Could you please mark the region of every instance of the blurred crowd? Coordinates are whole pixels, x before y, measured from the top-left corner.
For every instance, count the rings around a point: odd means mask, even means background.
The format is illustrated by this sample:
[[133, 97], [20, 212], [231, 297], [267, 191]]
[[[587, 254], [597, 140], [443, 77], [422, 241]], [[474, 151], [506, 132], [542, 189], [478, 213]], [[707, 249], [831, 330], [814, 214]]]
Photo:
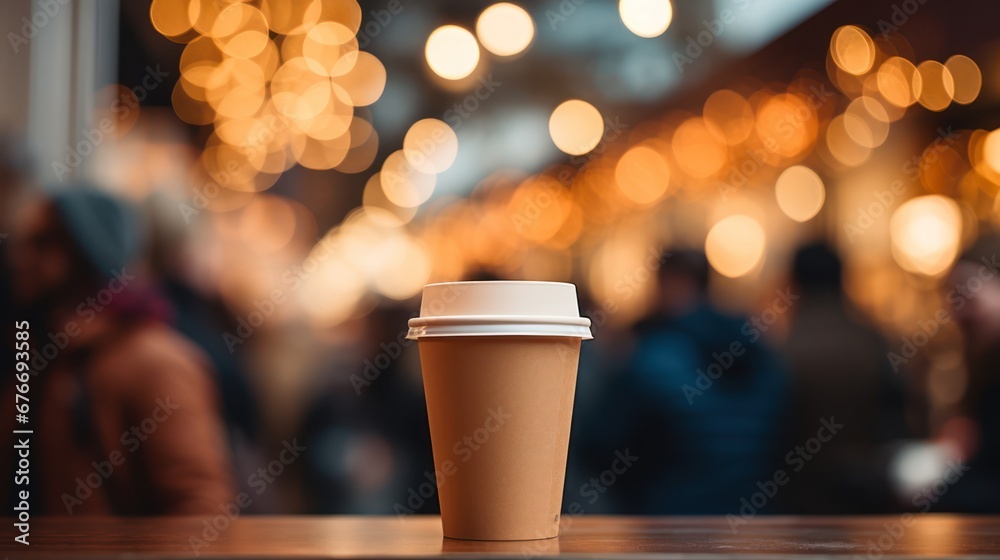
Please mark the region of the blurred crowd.
[[[208, 514], [235, 500], [248, 512], [400, 514], [437, 512], [437, 500], [415, 491], [434, 475], [416, 348], [402, 336], [418, 301], [383, 303], [327, 334], [325, 351], [302, 357], [293, 345], [266, 359], [268, 338], [243, 336], [235, 349], [223, 335], [238, 332], [237, 314], [187, 271], [183, 255], [148, 210], [85, 183], [48, 189], [25, 182], [16, 158], [8, 157], [0, 170], [0, 261], [0, 307], [5, 343], [0, 345], [3, 363], [14, 363], [14, 322], [30, 322], [31, 408], [36, 472], [31, 473], [36, 506], [50, 514]], [[760, 307], [741, 317], [719, 307], [712, 298], [713, 274], [701, 250], [672, 246], [655, 265], [658, 297], [640, 320], [623, 325], [594, 318], [595, 340], [583, 345], [564, 499], [590, 513], [651, 514], [733, 514], [745, 519], [757, 513], [830, 514], [929, 511], [996, 512], [1000, 501], [999, 419], [1000, 280], [995, 267], [1000, 239], [987, 233], [966, 250], [940, 285], [961, 288], [947, 294], [948, 310], [938, 323], [954, 322], [961, 332], [968, 389], [953, 419], [931, 430], [922, 390], [911, 372], [927, 365], [850, 305], [844, 294], [842, 263], [835, 249], [821, 240], [807, 241], [789, 261], [785, 280]], [[280, 397], [246, 372], [278, 360], [292, 363], [313, 381], [296, 401], [273, 405]], [[15, 371], [4, 368], [2, 418], [14, 417]], [[12, 441], [3, 441], [0, 452], [13, 468]]]

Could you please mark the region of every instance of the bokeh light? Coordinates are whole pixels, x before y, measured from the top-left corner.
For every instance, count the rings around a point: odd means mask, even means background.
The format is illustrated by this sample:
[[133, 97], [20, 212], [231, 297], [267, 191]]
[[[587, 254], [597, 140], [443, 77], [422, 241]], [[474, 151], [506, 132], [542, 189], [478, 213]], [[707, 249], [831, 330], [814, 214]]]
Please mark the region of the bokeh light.
[[437, 119], [429, 118], [414, 123], [406, 133], [403, 143], [403, 151], [408, 163], [420, 172], [429, 174], [445, 172], [454, 162], [458, 152], [458, 142], [456, 134], [449, 125]]
[[725, 145], [717, 140], [705, 123], [703, 119], [694, 117], [685, 121], [678, 127], [673, 136], [672, 143], [673, 151], [678, 167], [690, 176], [699, 179], [706, 179], [715, 175], [721, 171], [727, 160], [727, 153]]
[[919, 103], [926, 108], [932, 111], [942, 111], [947, 108], [953, 99], [955, 88], [954, 80], [949, 70], [942, 63], [935, 61], [925, 61], [917, 66], [917, 73], [920, 77], [919, 81], [913, 81], [913, 92]]
[[403, 151], [399, 150], [389, 155], [383, 163], [381, 171], [381, 185], [386, 198], [394, 204], [403, 208], [412, 208], [420, 205], [427, 201], [433, 193], [436, 183], [436, 178], [434, 174], [423, 173], [410, 164]]
[[961, 104], [968, 104], [973, 102], [979, 95], [982, 85], [982, 74], [977, 64], [969, 57], [962, 55], [954, 55], [947, 60], [944, 65], [954, 81], [954, 92], [953, 97], [955, 102]]
[[507, 205], [509, 218], [517, 234], [536, 243], [546, 243], [558, 234], [572, 214], [574, 207], [566, 188], [553, 178], [544, 175], [524, 181], [513, 193]]
[[827, 127], [826, 136], [827, 147], [831, 155], [840, 163], [849, 167], [856, 167], [868, 161], [873, 150], [868, 146], [874, 143], [872, 134], [866, 122], [853, 115], [841, 114], [832, 119]]
[[763, 259], [766, 243], [764, 230], [756, 220], [746, 215], [733, 215], [719, 221], [710, 230], [705, 241], [705, 250], [707, 258], [714, 269], [724, 276], [734, 278], [746, 275], [754, 269]]
[[296, 41], [301, 37], [301, 55], [309, 60], [318, 63], [329, 76], [340, 76], [348, 72], [356, 65], [358, 58], [358, 41], [354, 34], [346, 27], [336, 22], [328, 21], [319, 23], [308, 30], [305, 34], [295, 36]]
[[670, 0], [619, 0], [619, 14], [626, 27], [635, 35], [646, 38], [656, 37], [664, 33], [669, 26], [673, 18], [673, 8]]
[[812, 147], [815, 143], [819, 125], [815, 110], [799, 95], [792, 93], [783, 93], [771, 97], [762, 103], [756, 114], [756, 131], [759, 138], [769, 150], [785, 158], [796, 159]]
[[[608, 277], [587, 287], [594, 296], [611, 287], [625, 264], [634, 268], [638, 253], [619, 263], [614, 253], [677, 235], [698, 236], [710, 215], [704, 247], [713, 268], [726, 278], [761, 273], [770, 238], [794, 227], [776, 211], [796, 222], [818, 221], [829, 202], [822, 176], [841, 182], [838, 173], [856, 174], [861, 182], [878, 166], [872, 155], [881, 146], [889, 154], [900, 146], [890, 133], [909, 130], [908, 111], [945, 109], [952, 102], [971, 103], [989, 89], [977, 63], [965, 55], [914, 64], [916, 50], [900, 38], [875, 38], [859, 26], [843, 26], [831, 35], [825, 75], [810, 67], [786, 81], [737, 78], [705, 93], [699, 114], [696, 103], [633, 124], [621, 140], [604, 145], [605, 119], [593, 104], [575, 98], [558, 105], [549, 117], [549, 132], [556, 148], [575, 157], [588, 154], [586, 166], [561, 166], [533, 174], [503, 168], [474, 186], [469, 197], [434, 196], [438, 183], [452, 195], [455, 187], [437, 175], [455, 169], [459, 138], [446, 121], [410, 117], [401, 146], [369, 171], [376, 157], [384, 157], [368, 106], [379, 99], [386, 87], [386, 67], [359, 44], [360, 7], [351, 0], [226, 1], [186, 0], [175, 5], [153, 0], [149, 16], [160, 33], [185, 45], [171, 102], [184, 121], [208, 126], [206, 148], [198, 157], [200, 175], [216, 175], [233, 165], [223, 192], [211, 202], [213, 212], [229, 212], [229, 238], [271, 258], [299, 241], [298, 214], [288, 212], [288, 201], [263, 193], [291, 166], [367, 174], [359, 208], [342, 210], [349, 217], [328, 236], [347, 247], [331, 255], [316, 279], [343, 275], [343, 302], [324, 301], [310, 312], [324, 325], [361, 316], [379, 298], [412, 298], [424, 280], [452, 279], [478, 269], [513, 278], [537, 276], [565, 279], [598, 274]], [[919, 274], [939, 274], [954, 257], [964, 216], [995, 219], [993, 207], [1000, 195], [1000, 133], [970, 132], [951, 147], [913, 146], [921, 188], [963, 199], [961, 206], [915, 212], [906, 204], [893, 216], [892, 243], [862, 247], [898, 275], [905, 274], [890, 261]], [[484, 67], [479, 48], [497, 57], [518, 57], [535, 43], [536, 23], [522, 5], [488, 2], [472, 29], [454, 25], [430, 26], [423, 54], [434, 74], [466, 88]], [[643, 37], [661, 36], [671, 24], [673, 6], [667, 0], [622, 0], [617, 7], [630, 32]], [[934, 237], [946, 247], [919, 252], [926, 243], [917, 234], [928, 224], [951, 233]], [[715, 192], [720, 182], [737, 187], [739, 202], [719, 202]], [[828, 78], [836, 87], [836, 100], [816, 104], [815, 94]], [[739, 205], [753, 201], [769, 203], [758, 212]], [[472, 127], [463, 149], [477, 149]], [[603, 243], [618, 231], [622, 243]], [[697, 209], [678, 216], [675, 206]], [[504, 62], [508, 69], [531, 61]], [[595, 269], [614, 264], [614, 274]], [[515, 224], [512, 215], [532, 217]], [[838, 183], [837, 205], [844, 190]]]
[[996, 173], [1000, 173], [1000, 128], [988, 133], [983, 141], [982, 148], [982, 160], [990, 169]]
[[665, 195], [670, 185], [670, 171], [667, 163], [661, 155], [652, 148], [642, 145], [638, 145], [631, 148], [622, 155], [615, 167], [615, 177], [618, 187], [628, 199], [638, 204], [648, 204], [658, 201]]
[[403, 208], [389, 201], [382, 187], [380, 173], [376, 173], [367, 180], [363, 193], [362, 205], [369, 219], [379, 225], [390, 227], [399, 227], [409, 222], [416, 214], [418, 208]]
[[860, 96], [851, 102], [844, 114], [845, 120], [845, 127], [849, 136], [860, 145], [867, 148], [875, 148], [881, 146], [888, 138], [890, 130], [890, 117], [884, 106], [875, 99], [867, 96]]
[[570, 155], [582, 155], [594, 149], [600, 141], [604, 132], [604, 122], [600, 113], [593, 105], [581, 100], [575, 99], [566, 101], [556, 107], [549, 120], [549, 127], [550, 135], [557, 148]]
[[775, 184], [775, 195], [779, 208], [790, 218], [798, 222], [808, 221], [818, 214], [825, 201], [825, 188], [821, 179], [816, 172], [805, 166], [798, 165], [790, 167], [781, 173]]
[[522, 52], [528, 47], [533, 39], [535, 31], [534, 24], [530, 16], [522, 7], [506, 2], [502, 2], [491, 6], [484, 10], [477, 20], [476, 25], [476, 34], [485, 49], [498, 56], [512, 56]]
[[876, 56], [876, 47], [870, 36], [863, 30], [851, 24], [837, 29], [832, 36], [830, 48], [833, 60], [840, 69], [853, 75], [861, 75], [867, 73], [873, 66]]
[[240, 218], [238, 225], [240, 237], [251, 250], [262, 253], [273, 253], [285, 247], [294, 235], [296, 226], [296, 217], [293, 208], [289, 202], [282, 198], [274, 196], [263, 195], [254, 197], [241, 211]]
[[913, 105], [917, 100], [917, 95], [913, 92], [921, 90], [920, 76], [916, 71], [916, 67], [909, 61], [900, 57], [891, 57], [880, 66], [877, 75], [876, 81], [879, 92], [888, 102], [898, 107], [904, 108]]
[[479, 63], [480, 55], [478, 43], [472, 33], [461, 27], [454, 25], [445, 25], [434, 30], [427, 39], [425, 50], [425, 56], [428, 64], [434, 73], [443, 78], [451, 80], [458, 80], [469, 76], [475, 69]]
[[368, 169], [374, 161], [377, 155], [379, 147], [379, 135], [370, 122], [362, 118], [356, 116], [352, 119], [348, 134], [350, 138], [350, 147], [343, 161], [335, 167], [339, 171], [346, 173], [360, 173]]
[[259, 10], [252, 6], [242, 3], [233, 3], [221, 11], [212, 23], [210, 30], [208, 34], [215, 39], [224, 53], [231, 56], [245, 58], [253, 57], [262, 51], [270, 40], [265, 17]]
[[172, 40], [179, 42], [186, 42], [181, 38], [192, 29], [192, 23], [188, 15], [188, 10], [182, 9], [170, 0], [152, 0], [150, 7], [150, 19], [155, 29], [164, 36]]
[[334, 85], [343, 89], [333, 88], [335, 94], [342, 91], [345, 96], [338, 96], [344, 101], [356, 107], [361, 107], [370, 105], [379, 99], [385, 87], [386, 79], [386, 70], [380, 61], [373, 55], [363, 51], [356, 53], [354, 63], [350, 70], [339, 76], [333, 78]]
[[892, 215], [890, 222], [890, 236], [893, 256], [898, 264], [905, 270], [930, 276], [941, 275], [953, 263], [959, 252], [962, 227], [962, 215], [958, 204], [950, 198], [939, 195], [926, 195], [909, 200], [898, 207]]
[[[304, 266], [312, 265], [315, 269], [306, 279], [298, 293], [304, 310], [316, 326], [329, 326], [338, 324], [348, 318], [367, 288], [364, 278], [358, 270], [342, 256], [338, 254], [328, 255], [337, 242], [325, 239], [318, 243], [306, 260]], [[332, 232], [328, 237], [335, 237]]]
[[201, 161], [207, 173], [233, 176], [224, 186], [228, 190], [255, 193], [273, 186], [281, 174], [296, 164], [315, 170], [337, 169], [346, 173], [358, 173], [370, 167], [378, 150], [378, 138], [369, 119], [357, 118], [354, 109], [375, 103], [385, 88], [386, 72], [381, 62], [369, 53], [359, 51], [357, 33], [361, 20], [361, 7], [354, 1], [299, 0], [247, 2], [198, 0], [171, 3], [158, 0], [151, 6], [150, 19], [161, 33], [186, 44], [179, 61], [180, 75], [170, 97], [177, 115], [187, 123], [212, 126]]
[[730, 145], [735, 145], [746, 140], [752, 134], [754, 127], [754, 113], [749, 103], [742, 95], [732, 90], [724, 89], [712, 93], [707, 99], [704, 105], [703, 112], [704, 119], [709, 131], [719, 139]]
[[321, 15], [321, 4], [313, 0], [261, 0], [261, 10], [266, 18], [270, 29], [276, 33], [287, 35], [299, 33], [308, 27], [317, 23]]

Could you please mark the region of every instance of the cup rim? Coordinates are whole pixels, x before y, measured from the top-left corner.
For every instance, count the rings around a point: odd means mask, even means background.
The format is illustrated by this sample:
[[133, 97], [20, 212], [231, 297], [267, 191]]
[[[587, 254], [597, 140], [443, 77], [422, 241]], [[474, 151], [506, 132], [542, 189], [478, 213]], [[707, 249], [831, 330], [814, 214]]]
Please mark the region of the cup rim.
[[502, 284], [525, 285], [555, 285], [572, 286], [576, 288], [575, 284], [569, 282], [551, 281], [521, 280], [474, 280], [470, 281], [451, 281], [430, 283], [425, 285], [425, 287], [446, 286], [468, 284]]
[[455, 315], [451, 316], [440, 316], [414, 317], [408, 320], [408, 326], [456, 325], [465, 324], [485, 325], [494, 324], [547, 324], [556, 325], [591, 326], [591, 319], [586, 317], [537, 316], [516, 315]]

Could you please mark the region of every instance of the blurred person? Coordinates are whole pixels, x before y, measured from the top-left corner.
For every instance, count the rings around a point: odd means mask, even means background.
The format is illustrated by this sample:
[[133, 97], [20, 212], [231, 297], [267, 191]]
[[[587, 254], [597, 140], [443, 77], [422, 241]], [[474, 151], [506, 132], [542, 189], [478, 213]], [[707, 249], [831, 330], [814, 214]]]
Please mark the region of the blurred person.
[[[619, 380], [610, 387], [601, 420], [614, 426], [605, 443], [606, 469], [618, 467], [613, 488], [602, 488], [605, 483], [596, 471], [585, 492], [596, 503], [601, 493], [616, 493], [625, 514], [722, 514], [738, 512], [743, 499], [758, 491], [757, 482], [772, 479], [786, 400], [786, 376], [775, 356], [744, 319], [725, 314], [714, 307], [708, 297], [709, 268], [704, 252], [682, 249], [663, 259], [659, 272], [660, 307], [636, 325], [631, 353], [617, 356], [625, 371], [614, 376]], [[614, 464], [618, 451], [632, 464], [623, 470], [624, 458]]]
[[1000, 235], [991, 233], [981, 237], [959, 257], [943, 287], [945, 300], [964, 338], [964, 357], [967, 381], [961, 412], [964, 416], [953, 419], [945, 436], [957, 449], [964, 462], [961, 478], [945, 492], [934, 509], [938, 511], [958, 511], [974, 513], [1000, 513]]
[[[9, 262], [8, 258], [11, 223], [13, 217], [14, 199], [23, 190], [24, 172], [27, 166], [26, 158], [17, 151], [12, 138], [0, 135], [0, 333], [4, 340], [14, 340], [14, 308], [11, 292]], [[3, 343], [0, 347], [0, 363], [11, 364], [14, 360], [13, 345]], [[8, 370], [0, 370], [0, 381]]]
[[792, 292], [799, 298], [791, 308], [790, 331], [782, 349], [790, 369], [791, 381], [791, 412], [787, 446], [789, 450], [813, 437], [822, 418], [844, 425], [792, 478], [782, 496], [782, 501], [792, 513], [838, 514], [877, 513], [895, 509], [888, 479], [889, 443], [906, 436], [903, 381], [893, 372], [887, 359], [889, 348], [886, 340], [875, 328], [867, 324], [846, 302], [842, 282], [842, 262], [834, 250], [823, 242], [801, 246], [794, 256], [791, 270]]
[[609, 410], [609, 395], [619, 394], [614, 390], [627, 373], [621, 362], [623, 356], [630, 355], [634, 344], [634, 333], [629, 325], [620, 325], [615, 323], [623, 295], [615, 294], [600, 301], [595, 300], [589, 292], [581, 290], [578, 294], [581, 314], [591, 319], [591, 331], [594, 338], [581, 346], [569, 444], [566, 478], [563, 496], [563, 511], [591, 514], [616, 514], [628, 511], [621, 492], [605, 492], [597, 500], [592, 493], [591, 479], [603, 472], [616, 457], [614, 451], [625, 428], [623, 423], [618, 422], [619, 417]]
[[412, 315], [407, 308], [396, 305], [382, 305], [346, 328], [361, 340], [353, 344], [353, 351], [341, 351], [333, 358], [338, 362], [329, 364], [327, 382], [310, 403], [301, 433], [310, 450], [305, 459], [305, 486], [308, 512], [324, 514], [382, 514], [439, 513], [437, 495], [427, 496], [426, 487], [434, 484], [435, 473], [416, 342], [405, 339], [408, 320]]
[[[147, 204], [150, 225], [149, 264], [159, 290], [170, 302], [172, 310], [172, 326], [184, 336], [197, 344], [209, 358], [221, 397], [222, 413], [234, 454], [239, 456], [252, 455], [260, 432], [259, 420], [260, 410], [257, 396], [244, 371], [244, 366], [219, 333], [236, 332], [238, 325], [231, 311], [216, 291], [194, 281], [192, 258], [185, 252], [189, 248], [186, 227], [194, 227], [180, 219], [173, 202], [154, 194]], [[244, 459], [255, 464], [260, 459]]]
[[[13, 290], [20, 320], [31, 317], [31, 399], [32, 509], [49, 514], [209, 514], [234, 498], [231, 468], [217, 406], [217, 396], [202, 352], [163, 324], [168, 313], [164, 304], [148, 289], [133, 266], [141, 250], [141, 221], [132, 207], [114, 197], [84, 185], [74, 185], [22, 206], [10, 237]], [[5, 417], [14, 418], [14, 385], [8, 378], [2, 400]], [[0, 443], [10, 465], [14, 436], [7, 430]]]

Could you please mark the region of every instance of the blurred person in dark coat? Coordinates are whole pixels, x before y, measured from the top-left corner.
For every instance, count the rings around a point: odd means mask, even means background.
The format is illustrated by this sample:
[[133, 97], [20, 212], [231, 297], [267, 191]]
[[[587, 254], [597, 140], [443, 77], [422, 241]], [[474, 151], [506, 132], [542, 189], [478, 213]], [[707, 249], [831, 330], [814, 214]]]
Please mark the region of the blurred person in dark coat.
[[967, 385], [961, 406], [966, 417], [953, 425], [962, 433], [952, 433], [965, 460], [961, 478], [941, 498], [934, 510], [1000, 514], [1000, 235], [992, 233], [981, 237], [957, 261], [944, 285], [946, 302], [964, 337], [964, 351]]
[[877, 330], [867, 324], [846, 304], [842, 286], [842, 262], [833, 249], [821, 242], [801, 247], [794, 256], [792, 267], [792, 290], [800, 297], [791, 310], [791, 326], [783, 350], [791, 371], [792, 385], [788, 448], [799, 445], [815, 435], [821, 419], [832, 419], [845, 427], [821, 448], [792, 479], [782, 497], [788, 509], [795, 513], [843, 514], [881, 512], [894, 509], [888, 479], [889, 443], [905, 435], [903, 382], [889, 367], [887, 342]]
[[[11, 291], [9, 260], [7, 256], [10, 246], [9, 239], [15, 198], [24, 187], [23, 171], [27, 164], [26, 159], [15, 151], [12, 139], [0, 136], [0, 333], [4, 340], [14, 340], [14, 309]], [[0, 344], [0, 364], [12, 364], [14, 357], [12, 344]], [[0, 381], [10, 372], [9, 368], [0, 369]]]
[[[201, 351], [163, 324], [168, 312], [132, 266], [141, 249], [141, 221], [131, 205], [85, 185], [75, 185], [22, 206], [9, 240], [13, 287], [19, 318], [30, 319], [32, 377], [30, 381], [31, 423], [31, 501], [33, 508], [48, 514], [208, 514], [234, 499], [231, 469], [218, 412], [217, 395]], [[1, 406], [5, 417], [14, 418], [15, 385], [8, 377]], [[7, 465], [13, 460], [11, 432], [5, 431], [0, 446]]]
[[[742, 497], [748, 499], [758, 490], [757, 482], [771, 479], [777, 466], [778, 445], [786, 398], [786, 376], [772, 350], [764, 343], [760, 329], [744, 319], [725, 314], [712, 305], [707, 294], [709, 271], [704, 253], [685, 249], [663, 259], [659, 271], [661, 303], [654, 313], [636, 326], [632, 354], [620, 357], [626, 370], [608, 392], [607, 407], [600, 419], [615, 425], [616, 435], [607, 440], [607, 468], [613, 468], [616, 450], [625, 454], [632, 466], [617, 474], [612, 488], [595, 472], [588, 491], [594, 498], [611, 491], [621, 497], [623, 511], [632, 514], [722, 514], [739, 512]], [[623, 470], [621, 457], [617, 469]]]
[[337, 352], [338, 363], [329, 366], [325, 386], [314, 394], [300, 431], [311, 450], [305, 461], [306, 499], [310, 513], [333, 514], [383, 514], [438, 513], [437, 495], [427, 497], [425, 490], [436, 480], [416, 343], [405, 338], [410, 309], [383, 304], [348, 328], [360, 339], [353, 344], [354, 351]]

